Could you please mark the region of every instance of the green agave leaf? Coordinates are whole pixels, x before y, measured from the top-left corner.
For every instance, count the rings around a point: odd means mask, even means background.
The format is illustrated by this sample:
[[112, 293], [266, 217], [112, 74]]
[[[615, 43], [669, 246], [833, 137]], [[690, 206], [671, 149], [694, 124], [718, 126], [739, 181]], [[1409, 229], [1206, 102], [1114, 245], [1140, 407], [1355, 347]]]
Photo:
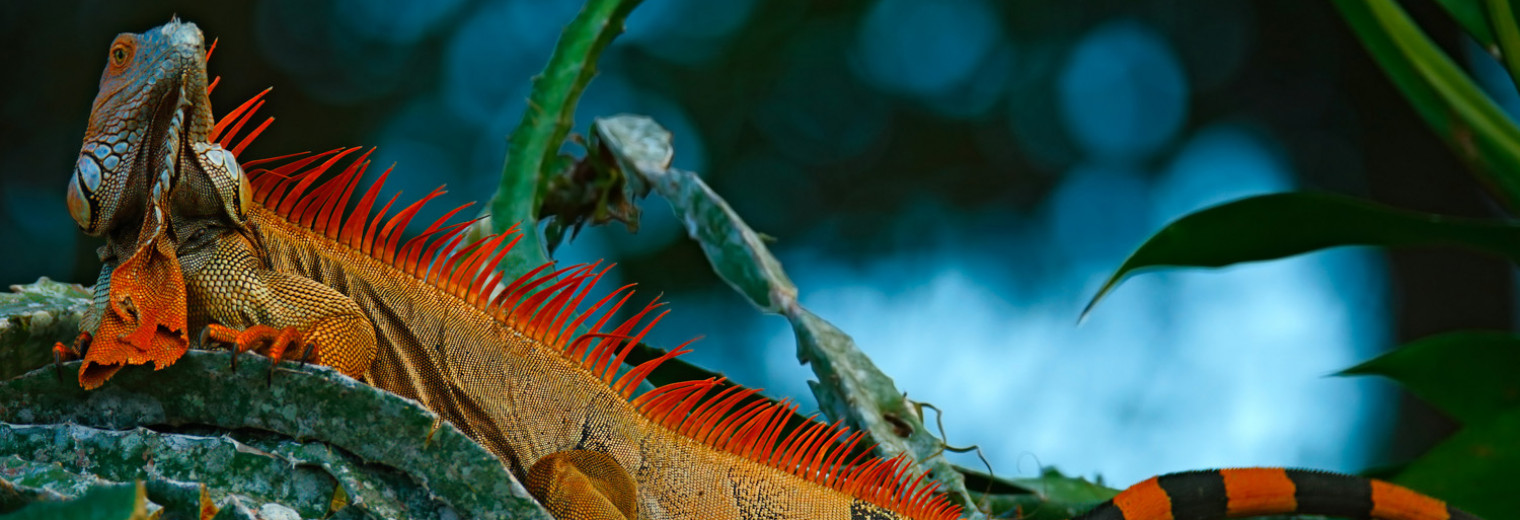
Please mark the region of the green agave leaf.
[[42, 276], [36, 283], [24, 285], [11, 285], [11, 292], [0, 293], [0, 380], [8, 379], [52, 362], [52, 348], [55, 342], [71, 342], [78, 333], [80, 320], [90, 301], [90, 293], [78, 285], [58, 283]]
[[[158, 371], [142, 365], [124, 368], [98, 390], [85, 391], [70, 377], [60, 378], [52, 366], [0, 383], [0, 422], [32, 424], [74, 423], [102, 429], [122, 430], [149, 425], [212, 427], [224, 430], [254, 429], [275, 432], [291, 438], [323, 442], [342, 447], [366, 461], [397, 468], [410, 475], [431, 494], [469, 518], [548, 518], [494, 455], [415, 402], [342, 376], [328, 367], [283, 363], [271, 379], [269, 359], [259, 356], [241, 356], [237, 371], [230, 369], [231, 357], [226, 351], [190, 350], [171, 366]], [[318, 464], [331, 473], [345, 472], [336, 461], [299, 450], [265, 445], [299, 464]], [[62, 364], [63, 374], [78, 372], [79, 361]], [[362, 499], [366, 493], [354, 486], [350, 496]]]
[[[1471, 78], [1433, 43], [1393, 0], [1337, 0], [1335, 4], [1364, 45], [1426, 122], [1469, 167], [1480, 181], [1499, 199], [1511, 208], [1520, 208], [1520, 128], [1485, 94], [1475, 85]], [[1469, 31], [1476, 22], [1472, 14], [1457, 15]], [[1467, 13], [1465, 4], [1449, 3], [1453, 13]]]
[[1502, 256], [1520, 264], [1520, 226], [1496, 221], [1452, 217], [1409, 211], [1340, 195], [1306, 192], [1254, 196], [1201, 210], [1174, 221], [1145, 241], [1109, 278], [1083, 311], [1084, 316], [1124, 278], [1137, 270], [1158, 267], [1219, 267], [1245, 262], [1276, 259], [1331, 247], [1359, 245], [1384, 246], [1440, 245], [1465, 247]]
[[58, 502], [36, 502], [4, 517], [10, 520], [122, 520], [146, 518], [146, 491], [142, 483], [134, 484], [100, 485], [90, 489], [76, 499]]
[[1398, 483], [1442, 499], [1466, 511], [1487, 519], [1520, 518], [1520, 500], [1516, 500], [1516, 468], [1520, 468], [1520, 410], [1511, 410], [1482, 423], [1467, 426], [1412, 463], [1393, 480]]
[[1344, 371], [1339, 375], [1381, 375], [1397, 381], [1413, 393], [1465, 424], [1476, 424], [1490, 420], [1507, 411], [1520, 410], [1520, 348], [1520, 337], [1506, 332], [1465, 331], [1448, 333], [1420, 339]]

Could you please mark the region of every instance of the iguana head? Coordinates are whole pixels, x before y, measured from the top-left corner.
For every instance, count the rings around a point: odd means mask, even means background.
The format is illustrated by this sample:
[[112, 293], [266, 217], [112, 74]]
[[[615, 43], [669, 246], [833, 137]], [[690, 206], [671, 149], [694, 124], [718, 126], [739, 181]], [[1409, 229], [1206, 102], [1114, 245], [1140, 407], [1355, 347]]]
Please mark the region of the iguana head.
[[[107, 51], [107, 61], [67, 194], [70, 213], [86, 234], [100, 236], [120, 230], [136, 234], [149, 198], [160, 199], [172, 188], [188, 162], [199, 162], [197, 153], [191, 149], [194, 143], [204, 143], [213, 123], [208, 95], [203, 34], [193, 23], [171, 22], [141, 34], [123, 33], [117, 36]], [[226, 153], [217, 147], [216, 156]]]

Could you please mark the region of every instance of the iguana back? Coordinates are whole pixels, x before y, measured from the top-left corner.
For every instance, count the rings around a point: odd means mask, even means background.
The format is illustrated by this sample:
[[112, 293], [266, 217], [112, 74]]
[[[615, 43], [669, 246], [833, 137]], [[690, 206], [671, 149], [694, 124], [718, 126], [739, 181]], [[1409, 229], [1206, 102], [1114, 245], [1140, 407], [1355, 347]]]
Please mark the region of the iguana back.
[[[370, 213], [382, 183], [375, 183], [361, 195], [354, 193], [366, 163], [361, 156], [336, 175], [314, 183], [325, 170], [333, 169], [350, 149], [303, 158], [272, 170], [252, 170], [255, 206], [248, 216], [247, 233], [225, 231], [207, 254], [182, 257], [192, 309], [210, 309], [212, 315], [192, 315], [192, 328], [201, 320], [224, 320], [214, 309], [234, 307], [223, 302], [265, 292], [247, 272], [263, 270], [294, 274], [337, 290], [358, 305], [374, 327], [377, 349], [365, 379], [376, 386], [423, 403], [501, 457], [519, 478], [532, 482], [534, 465], [551, 455], [579, 450], [606, 454], [636, 483], [636, 509], [643, 518], [697, 519], [752, 518], [957, 518], [959, 510], [919, 481], [907, 482], [902, 460], [845, 460], [856, 451], [859, 435], [845, 435], [844, 428], [815, 423], [787, 428], [794, 406], [756, 401], [740, 406], [754, 391], [733, 387], [718, 393], [716, 380], [671, 384], [634, 396], [636, 386], [660, 362], [684, 351], [679, 349], [617, 377], [617, 367], [658, 317], [643, 321], [658, 305], [653, 303], [615, 328], [606, 322], [632, 296], [625, 286], [581, 312], [578, 308], [605, 268], [584, 264], [551, 272], [543, 268], [505, 284], [493, 267], [513, 243], [499, 234], [468, 245], [460, 244], [467, 222], [444, 226], [446, 215], [418, 237], [403, 243], [399, 237], [419, 205], [410, 206], [388, 219]], [[274, 287], [287, 300], [322, 306], [325, 298]], [[256, 301], [239, 303], [244, 309], [266, 306]], [[343, 210], [357, 196], [355, 211]]]

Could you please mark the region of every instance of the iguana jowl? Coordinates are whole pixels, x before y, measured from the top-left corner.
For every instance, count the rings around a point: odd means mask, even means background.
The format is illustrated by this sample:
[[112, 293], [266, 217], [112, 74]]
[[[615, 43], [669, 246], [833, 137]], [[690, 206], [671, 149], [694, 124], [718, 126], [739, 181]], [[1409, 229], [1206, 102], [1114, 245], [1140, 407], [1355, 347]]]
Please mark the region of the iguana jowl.
[[[501, 234], [462, 245], [466, 223], [447, 224], [450, 212], [417, 237], [402, 243], [401, 232], [428, 196], [390, 215], [395, 196], [372, 216], [385, 176], [360, 192], [367, 154], [354, 158], [355, 149], [237, 164], [225, 150], [208, 162], [178, 161], [179, 169], [157, 177], [160, 189], [109, 193], [96, 181], [84, 199], [116, 200], [113, 206], [84, 213], [70, 208], [88, 233], [100, 215], [124, 215], [122, 208], [136, 200], [161, 244], [173, 244], [186, 287], [190, 328], [211, 325], [211, 337], [244, 348], [273, 337], [314, 346], [319, 360], [386, 390], [417, 400], [490, 449], [560, 519], [949, 519], [960, 513], [900, 459], [850, 458], [861, 436], [821, 423], [787, 425], [793, 406], [745, 401], [756, 391], [734, 388], [716, 392], [713, 379], [672, 384], [634, 396], [636, 385], [659, 363], [683, 351], [641, 364], [619, 377], [616, 367], [663, 313], [638, 326], [655, 307], [654, 303], [615, 328], [606, 322], [630, 297], [626, 286], [588, 306], [594, 311], [576, 312], [606, 268], [575, 266], [549, 273], [544, 265], [518, 280], [503, 280], [494, 267], [514, 241]], [[1144, 520], [1307, 514], [1402, 520], [1475, 518], [1429, 497], [1383, 482], [1321, 472], [1254, 468], [1168, 474], [1137, 484], [1082, 518]], [[221, 150], [254, 113], [247, 103], [205, 133], [186, 132], [181, 144], [154, 131], [128, 135], [134, 146]], [[193, 25], [171, 23], [136, 40], [147, 45], [163, 45], [151, 33], [200, 35]], [[91, 124], [126, 112], [101, 113], [99, 101]], [[144, 257], [149, 266], [167, 263], [160, 255]], [[73, 186], [92, 183], [78, 170]], [[114, 295], [118, 277], [102, 280]]]

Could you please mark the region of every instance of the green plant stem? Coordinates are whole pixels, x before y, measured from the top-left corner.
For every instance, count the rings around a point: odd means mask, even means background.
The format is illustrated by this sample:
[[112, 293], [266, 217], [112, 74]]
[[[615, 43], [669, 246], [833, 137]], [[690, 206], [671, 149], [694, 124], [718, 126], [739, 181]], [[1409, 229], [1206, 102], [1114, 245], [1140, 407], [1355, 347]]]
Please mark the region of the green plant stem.
[[623, 21], [642, 0], [589, 0], [573, 20], [565, 28], [544, 70], [532, 79], [532, 90], [522, 120], [511, 135], [500, 184], [488, 208], [492, 216], [492, 233], [502, 233], [516, 223], [522, 226], [522, 240], [500, 267], [509, 275], [519, 275], [549, 260], [536, 227], [536, 214], [541, 200], [547, 168], [552, 164], [573, 123], [575, 105], [587, 85], [596, 73], [596, 62], [601, 53], [623, 29]]

